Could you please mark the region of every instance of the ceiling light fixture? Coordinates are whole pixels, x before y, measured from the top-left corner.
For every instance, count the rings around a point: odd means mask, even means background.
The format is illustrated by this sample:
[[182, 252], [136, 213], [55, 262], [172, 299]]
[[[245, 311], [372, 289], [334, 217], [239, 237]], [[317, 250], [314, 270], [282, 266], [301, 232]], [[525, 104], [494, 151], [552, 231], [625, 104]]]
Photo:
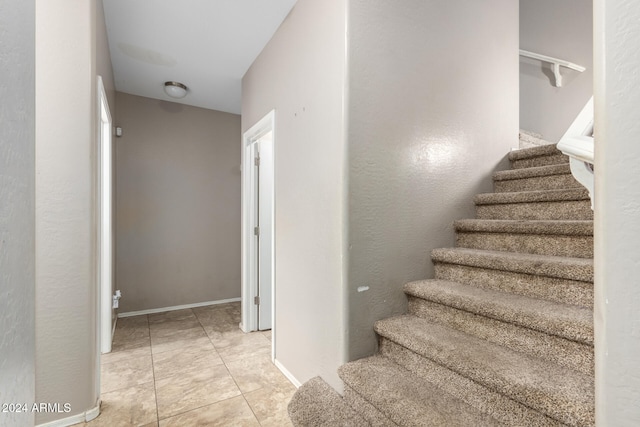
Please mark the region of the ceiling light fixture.
[[177, 98], [177, 99], [185, 97], [188, 89], [187, 86], [181, 83], [172, 81], [168, 81], [164, 83], [164, 89], [167, 95], [173, 98]]

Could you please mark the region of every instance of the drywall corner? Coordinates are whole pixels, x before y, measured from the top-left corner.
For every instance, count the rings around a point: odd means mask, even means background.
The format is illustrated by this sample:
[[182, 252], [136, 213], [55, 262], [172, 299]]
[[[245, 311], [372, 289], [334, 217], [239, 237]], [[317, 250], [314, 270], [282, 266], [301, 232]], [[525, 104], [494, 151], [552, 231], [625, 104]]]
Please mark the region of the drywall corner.
[[98, 397], [98, 353], [96, 319], [97, 302], [95, 245], [96, 241], [95, 187], [96, 179], [96, 0], [81, 2], [70, 0], [36, 0], [36, 150], [35, 215], [36, 237], [35, 261], [36, 265], [36, 401], [71, 406], [70, 413], [40, 412], [36, 414], [36, 423], [41, 424], [84, 412], [93, 407]]

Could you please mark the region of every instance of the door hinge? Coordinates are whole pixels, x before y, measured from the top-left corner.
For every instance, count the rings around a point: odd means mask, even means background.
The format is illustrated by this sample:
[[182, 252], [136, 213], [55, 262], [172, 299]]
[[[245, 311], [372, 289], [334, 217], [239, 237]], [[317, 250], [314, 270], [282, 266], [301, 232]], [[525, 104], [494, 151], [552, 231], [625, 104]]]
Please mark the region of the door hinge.
[[255, 236], [259, 236], [260, 234], [260, 228], [261, 227], [258, 226], [254, 227], [254, 234]]
[[254, 299], [254, 304], [256, 305], [260, 305], [260, 298], [259, 296], [255, 296]]
[[260, 166], [260, 157], [258, 156], [259, 157], [255, 157], [254, 162], [255, 166]]

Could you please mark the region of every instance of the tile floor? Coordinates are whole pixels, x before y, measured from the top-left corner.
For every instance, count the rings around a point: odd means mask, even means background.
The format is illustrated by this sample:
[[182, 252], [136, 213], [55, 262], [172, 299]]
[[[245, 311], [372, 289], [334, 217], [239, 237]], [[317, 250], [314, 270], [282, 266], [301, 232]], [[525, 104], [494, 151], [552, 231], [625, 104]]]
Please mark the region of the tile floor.
[[206, 426], [291, 426], [286, 409], [295, 388], [271, 362], [271, 331], [244, 334], [238, 327], [240, 316], [240, 303], [226, 304], [118, 319], [112, 352], [102, 356], [101, 395], [102, 399], [101, 416], [85, 424], [90, 427], [147, 426], [169, 427]]

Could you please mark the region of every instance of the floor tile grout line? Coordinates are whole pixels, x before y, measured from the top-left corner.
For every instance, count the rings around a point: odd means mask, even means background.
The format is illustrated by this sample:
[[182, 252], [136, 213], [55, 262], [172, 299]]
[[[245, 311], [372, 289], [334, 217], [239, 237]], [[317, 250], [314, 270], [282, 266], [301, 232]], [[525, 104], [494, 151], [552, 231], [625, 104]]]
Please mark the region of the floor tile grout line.
[[248, 401], [244, 393], [241, 394], [245, 402], [251, 411], [259, 425], [262, 426], [262, 423], [258, 417], [250, 403]]
[[[220, 354], [219, 356], [223, 362], [223, 364], [229, 375], [233, 380], [243, 399], [251, 411], [258, 424], [262, 425], [252, 406], [249, 403], [246, 398], [245, 394], [240, 387], [236, 379], [231, 372], [227, 364], [227, 362]], [[217, 353], [217, 349], [211, 338], [211, 336], [209, 338]], [[205, 332], [206, 334], [206, 329]]]
[[[205, 323], [209, 326], [214, 326], [220, 323], [228, 324], [227, 320], [234, 320], [238, 315], [237, 310], [220, 311], [220, 313], [225, 313], [220, 320], [207, 316], [207, 311], [203, 311], [190, 309], [189, 312], [195, 319], [207, 338], [206, 342], [213, 347], [202, 351], [217, 356], [220, 362], [217, 366], [223, 365], [226, 373], [232, 380], [238, 394], [230, 397], [183, 411], [161, 418], [159, 412], [158, 395], [157, 384], [158, 380], [155, 370], [156, 359], [158, 355], [171, 350], [167, 350], [157, 353], [153, 352], [153, 342], [151, 339], [151, 322], [149, 316], [145, 315], [149, 340], [149, 347], [151, 359], [152, 378], [155, 395], [156, 420], [155, 424], [159, 427], [160, 421], [200, 409], [242, 396], [243, 400], [249, 407], [254, 418], [259, 425], [263, 425], [246, 396], [267, 388], [265, 384], [246, 393], [241, 390], [236, 379], [229, 368], [229, 364], [245, 359], [243, 351], [230, 357], [224, 358], [220, 355], [219, 350], [216, 346], [212, 337], [207, 331]], [[271, 340], [261, 330], [260, 335], [267, 343], [271, 343]], [[223, 328], [220, 332], [223, 334], [227, 331]], [[147, 383], [134, 385], [141, 386]], [[197, 316], [199, 311], [202, 316]], [[173, 319], [166, 319], [170, 322]], [[192, 339], [199, 339], [197, 336]], [[244, 349], [250, 352], [249, 348]], [[147, 355], [135, 357], [145, 357]], [[243, 333], [241, 336], [248, 335]], [[212, 312], [217, 312], [217, 309]], [[189, 341], [193, 338], [188, 338]]]
[[108, 394], [116, 392], [120, 392], [120, 391], [128, 389], [133, 388], [141, 387], [149, 384], [154, 383], [154, 379], [149, 381], [141, 383], [125, 386], [117, 389], [106, 391], [102, 391], [102, 389], [100, 393], [101, 395], [105, 394]]
[[240, 394], [247, 405], [251, 411], [259, 425], [262, 425], [260, 421], [252, 407], [247, 400], [245, 394], [240, 387], [237, 382], [235, 377], [234, 377], [226, 363], [223, 358], [223, 363], [230, 377], [231, 377], [240, 393]]
[[[154, 387], [154, 396], [156, 412], [156, 425], [159, 427], [160, 422], [159, 411], [158, 398], [158, 394], [155, 375], [154, 358], [153, 352], [151, 347], [151, 355], [152, 367], [151, 365]], [[150, 332], [150, 325], [148, 315], [146, 315], [147, 319], [147, 324], [149, 328], [149, 334]], [[150, 346], [152, 346], [151, 340], [151, 336], [150, 339]]]
[[230, 397], [211, 403], [209, 403], [193, 408], [177, 413], [161, 418], [158, 422], [183, 415], [193, 411], [199, 410], [206, 407], [214, 405], [240, 397], [243, 394], [239, 394], [234, 396]]

